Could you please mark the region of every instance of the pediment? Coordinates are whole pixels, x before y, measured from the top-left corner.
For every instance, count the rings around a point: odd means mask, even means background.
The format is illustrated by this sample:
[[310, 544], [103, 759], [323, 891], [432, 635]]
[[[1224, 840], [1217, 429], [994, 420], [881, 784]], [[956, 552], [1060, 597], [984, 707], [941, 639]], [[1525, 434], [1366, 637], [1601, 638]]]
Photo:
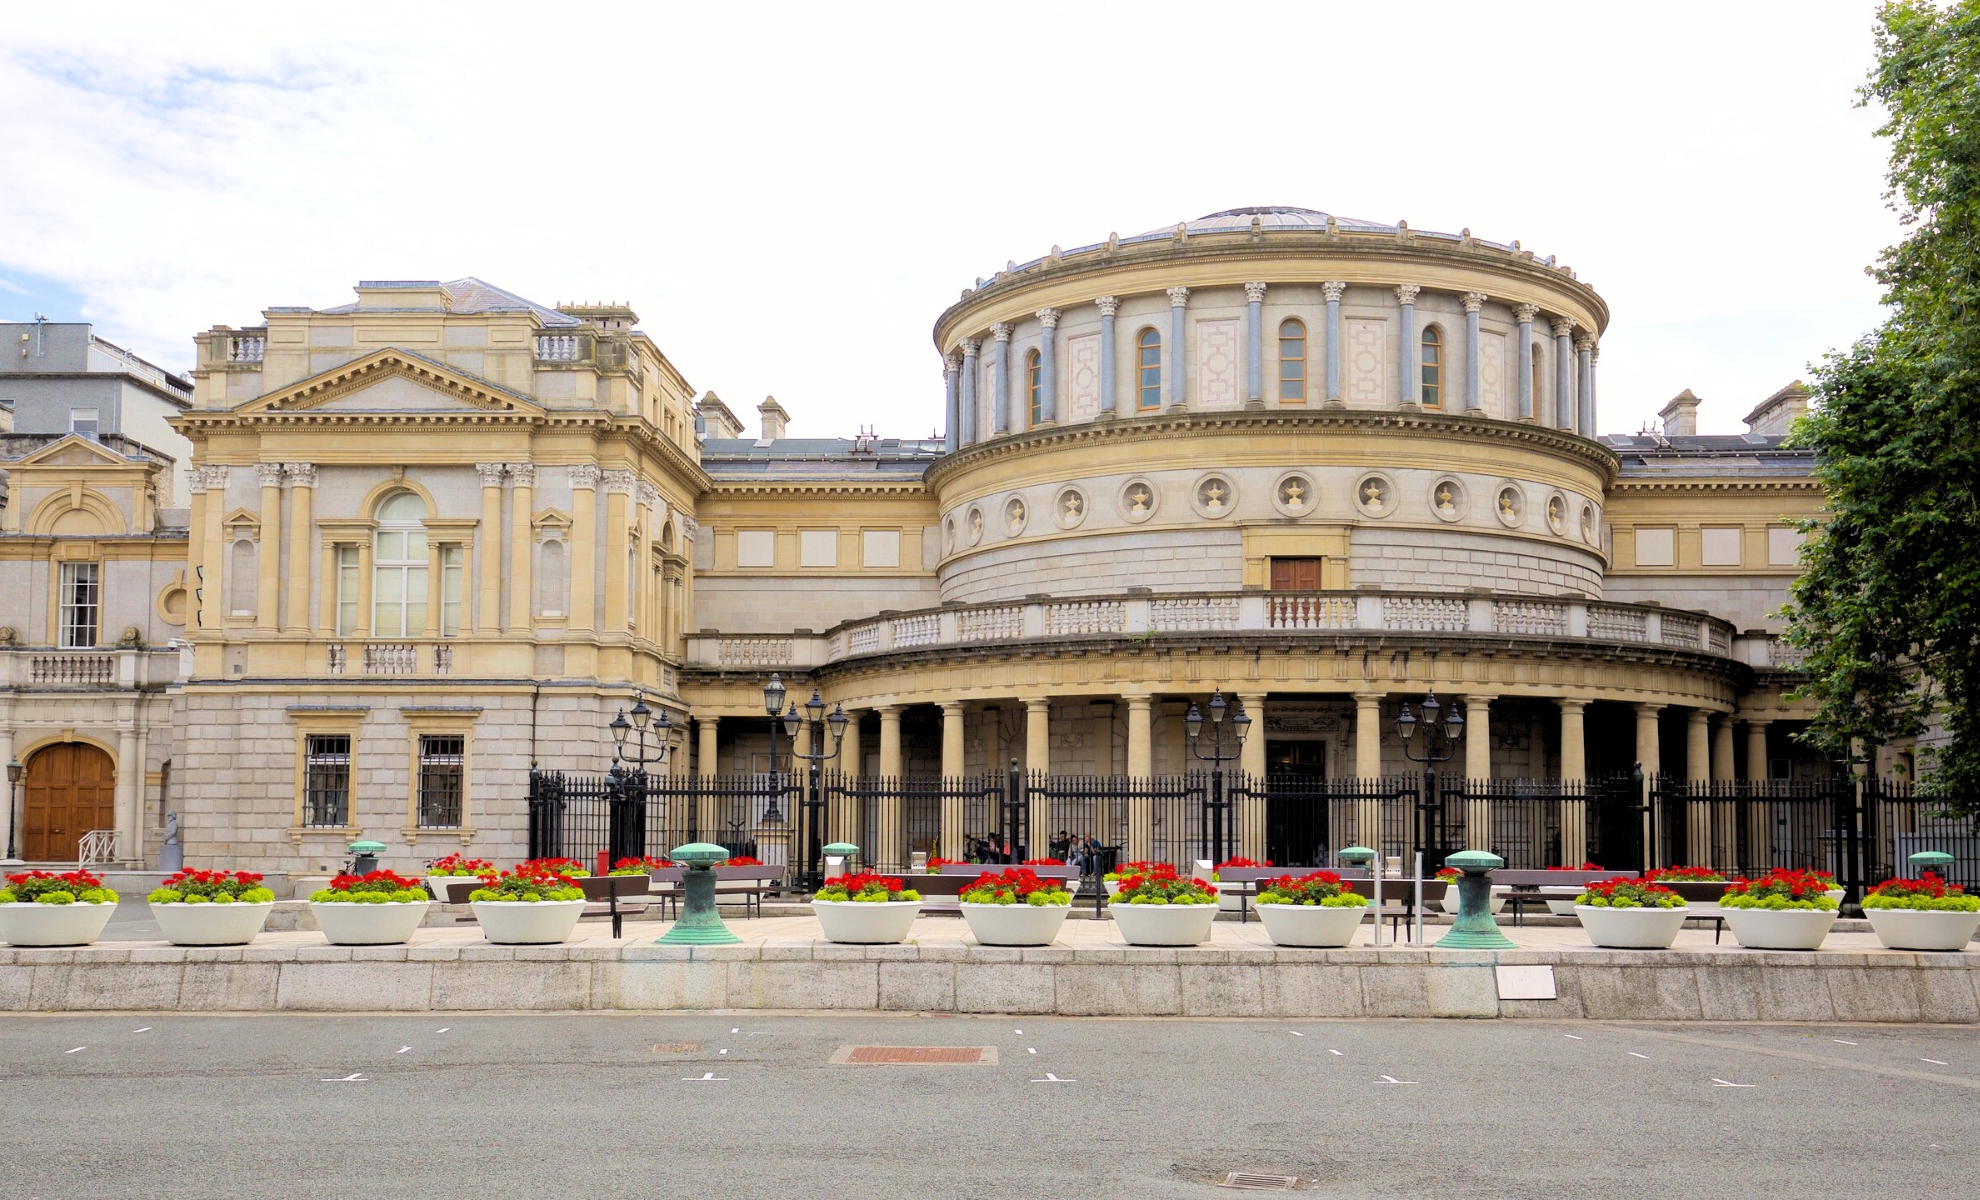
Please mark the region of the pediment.
[[473, 412], [510, 414], [526, 417], [543, 415], [541, 407], [522, 395], [409, 352], [388, 348], [365, 356], [261, 397], [238, 410], [242, 415], [300, 413], [328, 415], [365, 414], [413, 416]]
[[114, 453], [95, 441], [75, 434], [70, 434], [41, 448], [19, 460], [16, 467], [57, 466], [111, 466], [123, 468], [140, 467], [145, 465]]

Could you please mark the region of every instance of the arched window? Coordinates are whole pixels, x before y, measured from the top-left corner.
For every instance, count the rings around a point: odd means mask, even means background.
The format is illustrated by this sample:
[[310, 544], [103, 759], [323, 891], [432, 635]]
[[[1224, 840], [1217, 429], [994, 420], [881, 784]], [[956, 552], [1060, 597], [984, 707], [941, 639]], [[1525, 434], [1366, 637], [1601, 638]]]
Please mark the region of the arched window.
[[427, 536], [422, 522], [426, 514], [424, 503], [412, 492], [397, 492], [378, 507], [374, 547], [373, 613], [372, 632], [379, 637], [421, 636], [425, 633], [429, 584]]
[[1161, 403], [1162, 375], [1161, 334], [1150, 326], [1142, 330], [1137, 339], [1138, 355], [1137, 409], [1145, 411], [1159, 409]]
[[1042, 361], [1040, 351], [1035, 349], [1028, 351], [1026, 358], [1026, 389], [1030, 427], [1035, 427], [1041, 423], [1044, 418], [1042, 407]]
[[1442, 358], [1441, 333], [1437, 325], [1425, 325], [1421, 340], [1421, 404], [1425, 407], [1441, 407]]
[[1279, 331], [1279, 373], [1280, 387], [1279, 396], [1281, 404], [1304, 404], [1306, 400], [1306, 328], [1297, 318], [1283, 321]]

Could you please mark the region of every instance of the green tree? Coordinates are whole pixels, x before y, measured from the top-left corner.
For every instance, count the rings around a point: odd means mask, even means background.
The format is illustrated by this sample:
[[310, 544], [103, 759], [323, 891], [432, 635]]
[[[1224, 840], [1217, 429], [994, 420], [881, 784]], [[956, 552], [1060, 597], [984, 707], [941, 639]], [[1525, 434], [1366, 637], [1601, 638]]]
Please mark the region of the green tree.
[[1816, 450], [1827, 501], [1824, 518], [1806, 524], [1805, 572], [1790, 590], [1788, 639], [1808, 652], [1801, 694], [1818, 705], [1807, 740], [1835, 757], [1848, 756], [1852, 738], [1873, 745], [1939, 726], [1943, 736], [1925, 764], [1924, 790], [1969, 812], [1980, 812], [1980, 549], [1980, 224], [1980, 0], [1945, 5], [1903, 0], [1880, 9], [1876, 33], [1877, 61], [1859, 94], [1889, 114], [1878, 134], [1891, 140], [1888, 200], [1909, 232], [1871, 268], [1892, 311], [1885, 323], [1845, 352], [1831, 353], [1818, 370], [1817, 407], [1796, 427], [1795, 440]]

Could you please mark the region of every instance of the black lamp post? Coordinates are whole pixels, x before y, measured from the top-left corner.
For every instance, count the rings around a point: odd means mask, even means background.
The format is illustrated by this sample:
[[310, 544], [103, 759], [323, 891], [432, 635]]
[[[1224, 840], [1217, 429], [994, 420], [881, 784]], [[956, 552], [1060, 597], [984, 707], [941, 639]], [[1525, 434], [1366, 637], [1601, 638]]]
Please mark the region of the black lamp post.
[[[1417, 807], [1417, 846], [1426, 848], [1424, 814], [1427, 809], [1434, 814], [1437, 849], [1445, 849], [1445, 824], [1442, 802], [1437, 789], [1436, 764], [1448, 761], [1454, 756], [1464, 733], [1465, 718], [1460, 708], [1452, 704], [1447, 711], [1436, 699], [1431, 688], [1420, 703], [1422, 714], [1420, 721], [1406, 700], [1395, 723], [1407, 759], [1424, 765], [1424, 791]], [[1420, 724], [1423, 728], [1424, 738], [1419, 752], [1415, 738]]]
[[[804, 789], [800, 802], [804, 811], [802, 823], [803, 843], [801, 859], [804, 869], [802, 880], [805, 887], [815, 888], [822, 882], [823, 812], [826, 804], [823, 782], [823, 764], [838, 756], [849, 719], [838, 704], [827, 717], [821, 695], [815, 688], [801, 715], [795, 702], [789, 705], [781, 722], [793, 745], [792, 758], [808, 763]], [[795, 749], [798, 731], [807, 724], [810, 730], [809, 750], [801, 752]]]
[[[609, 773], [616, 793], [611, 830], [608, 835], [611, 859], [645, 856], [645, 811], [648, 787], [649, 768], [664, 765], [671, 751], [670, 736], [673, 727], [668, 713], [662, 710], [655, 721], [653, 710], [644, 704], [643, 693], [637, 691], [629, 722], [627, 712], [622, 709], [608, 725], [614, 740], [614, 764]], [[656, 742], [649, 754], [648, 731], [652, 731]]]
[[[782, 723], [782, 714], [787, 693], [785, 686], [777, 673], [773, 673], [763, 690], [763, 703], [770, 720], [771, 733], [769, 769], [768, 773], [774, 781], [777, 777], [778, 733]], [[781, 788], [772, 792], [769, 803], [762, 817], [762, 824], [781, 824], [784, 820], [779, 803]]]
[[[1225, 813], [1227, 806], [1224, 778], [1224, 764], [1239, 758], [1252, 723], [1241, 702], [1234, 706], [1227, 704], [1219, 689], [1214, 693], [1209, 705], [1210, 738], [1206, 752], [1203, 739], [1204, 717], [1193, 701], [1185, 718], [1189, 749], [1196, 759], [1212, 763], [1211, 792], [1206, 807], [1214, 854], [1213, 862], [1222, 862], [1225, 857]], [[1226, 753], [1227, 735], [1230, 748]]]
[[24, 773], [24, 768], [18, 758], [13, 758], [6, 766], [8, 789], [6, 861], [11, 864], [20, 862], [16, 851], [15, 817], [16, 809], [16, 794]]

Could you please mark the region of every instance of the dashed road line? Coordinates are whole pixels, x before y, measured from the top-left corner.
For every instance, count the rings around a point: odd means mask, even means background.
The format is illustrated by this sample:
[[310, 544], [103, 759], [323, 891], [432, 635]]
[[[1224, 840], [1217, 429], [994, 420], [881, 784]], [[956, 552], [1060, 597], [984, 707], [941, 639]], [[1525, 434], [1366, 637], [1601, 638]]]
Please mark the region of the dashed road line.
[[1034, 1083], [1075, 1083], [1079, 1081], [1072, 1079], [1061, 1079], [1049, 1071], [1046, 1077], [1041, 1079], [1035, 1078], [1030, 1081]]
[[1921, 1058], [1920, 1061], [1934, 1065], [1945, 1066], [1949, 1066], [1949, 1063], [1941, 1060], [1926, 1058]]
[[85, 1046], [79, 1046], [63, 1052], [66, 1054], [72, 1054], [83, 1051], [88, 1047]]
[[1714, 1077], [1711, 1082], [1713, 1087], [1732, 1088], [1754, 1088], [1759, 1085], [1730, 1082]]
[[1628, 1052], [1631, 1056], [1648, 1061], [1649, 1056], [1636, 1052]]
[[340, 1078], [328, 1078], [319, 1080], [322, 1082], [369, 1082], [361, 1072], [356, 1072], [349, 1076]]
[[1379, 1077], [1381, 1081], [1391, 1084], [1400, 1085], [1414, 1085], [1419, 1081], [1406, 1081], [1397, 1079], [1390, 1075], [1385, 1074]]
[[724, 1077], [718, 1077], [711, 1071], [698, 1078], [684, 1078], [682, 1082], [725, 1082], [730, 1081]]

